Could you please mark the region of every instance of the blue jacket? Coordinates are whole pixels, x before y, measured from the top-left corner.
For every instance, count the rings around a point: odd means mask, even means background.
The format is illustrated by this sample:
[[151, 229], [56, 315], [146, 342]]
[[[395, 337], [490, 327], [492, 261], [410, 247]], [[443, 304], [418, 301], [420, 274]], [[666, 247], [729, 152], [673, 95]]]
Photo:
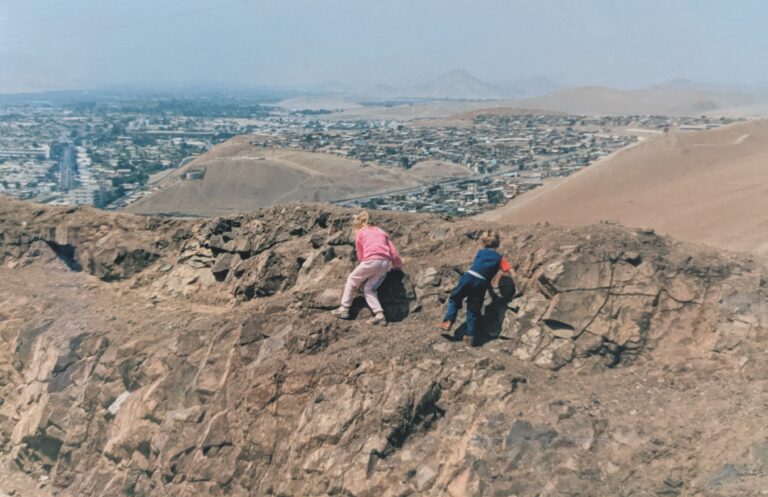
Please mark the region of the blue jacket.
[[484, 248], [479, 250], [476, 255], [470, 270], [482, 276], [489, 284], [499, 270], [503, 256], [494, 250]]

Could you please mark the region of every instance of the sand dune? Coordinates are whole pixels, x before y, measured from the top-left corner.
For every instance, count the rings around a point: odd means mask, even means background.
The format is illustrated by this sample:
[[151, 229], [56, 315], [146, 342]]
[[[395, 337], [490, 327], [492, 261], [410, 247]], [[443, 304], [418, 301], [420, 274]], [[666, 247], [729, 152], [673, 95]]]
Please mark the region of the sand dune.
[[762, 120], [736, 124], [715, 130], [696, 132], [674, 132], [657, 136], [628, 149], [623, 150], [564, 180], [552, 183], [524, 195], [498, 210], [483, 214], [484, 219], [512, 223], [526, 224], [545, 221], [563, 225], [583, 225], [608, 220], [636, 227], [650, 227], [680, 239], [732, 250], [747, 251], [768, 256], [768, 121]]

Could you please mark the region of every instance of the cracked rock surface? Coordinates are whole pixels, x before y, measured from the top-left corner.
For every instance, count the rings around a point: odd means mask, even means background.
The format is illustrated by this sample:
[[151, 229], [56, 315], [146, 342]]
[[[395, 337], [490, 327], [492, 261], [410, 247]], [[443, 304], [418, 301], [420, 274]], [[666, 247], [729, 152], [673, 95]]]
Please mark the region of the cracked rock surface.
[[274, 495], [287, 496], [520, 496], [757, 495], [768, 487], [767, 368], [768, 287], [764, 265], [745, 255], [721, 253], [640, 231], [607, 224], [569, 230], [547, 226], [500, 227], [504, 250], [517, 270], [518, 282], [507, 281], [485, 301], [482, 346], [468, 350], [458, 336], [442, 336], [434, 330], [450, 290], [472, 259], [482, 223], [416, 215], [375, 213], [375, 220], [392, 235], [405, 260], [405, 272], [391, 272], [379, 292], [390, 326], [368, 326], [362, 299], [356, 300], [352, 321], [337, 321], [327, 312], [338, 304], [345, 277], [355, 264], [350, 210], [318, 205], [291, 205], [215, 220], [187, 220], [111, 214], [90, 209], [59, 209], [0, 199], [0, 493], [23, 495], [98, 496]]

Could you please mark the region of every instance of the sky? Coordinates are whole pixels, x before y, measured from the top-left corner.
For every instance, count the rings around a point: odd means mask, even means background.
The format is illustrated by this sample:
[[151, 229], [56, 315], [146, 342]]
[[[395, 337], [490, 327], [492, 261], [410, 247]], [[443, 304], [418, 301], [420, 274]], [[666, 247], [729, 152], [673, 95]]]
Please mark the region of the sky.
[[427, 81], [448, 70], [463, 69], [491, 83], [545, 76], [564, 86], [591, 85], [637, 88], [681, 78], [712, 84], [768, 85], [768, 28], [768, 1], [757, 0], [339, 0], [0, 0], [0, 90], [83, 89], [114, 85], [219, 83], [242, 86], [308, 87], [329, 81], [357, 84], [407, 85]]

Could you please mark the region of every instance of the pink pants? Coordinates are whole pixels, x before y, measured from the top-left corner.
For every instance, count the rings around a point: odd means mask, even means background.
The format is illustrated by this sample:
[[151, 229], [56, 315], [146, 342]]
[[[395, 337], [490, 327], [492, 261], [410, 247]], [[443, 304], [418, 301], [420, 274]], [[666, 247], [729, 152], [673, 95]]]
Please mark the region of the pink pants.
[[364, 295], [367, 302], [374, 314], [378, 314], [383, 312], [382, 307], [377, 296], [377, 291], [384, 279], [390, 267], [390, 261], [385, 259], [374, 259], [364, 261], [357, 266], [348, 277], [345, 286], [342, 299], [341, 306], [348, 309], [352, 305], [353, 295], [354, 291], [364, 282]]

